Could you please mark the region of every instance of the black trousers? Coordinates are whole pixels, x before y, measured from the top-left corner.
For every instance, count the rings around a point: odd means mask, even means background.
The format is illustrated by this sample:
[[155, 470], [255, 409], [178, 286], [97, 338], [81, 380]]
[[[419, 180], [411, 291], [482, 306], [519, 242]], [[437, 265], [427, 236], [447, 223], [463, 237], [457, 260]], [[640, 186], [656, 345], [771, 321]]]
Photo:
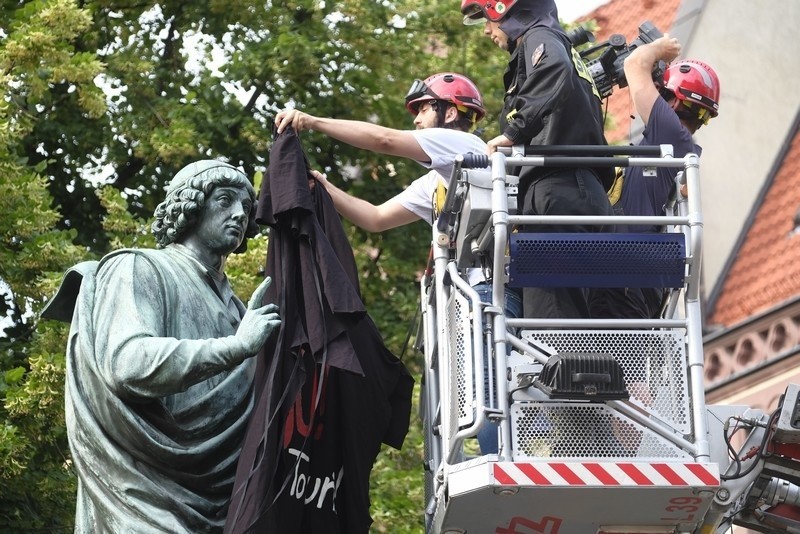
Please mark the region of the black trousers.
[[664, 293], [662, 289], [648, 288], [598, 288], [590, 291], [589, 301], [591, 317], [596, 318], [625, 319], [644, 319], [657, 318], [660, 314]]
[[[614, 215], [607, 194], [598, 177], [591, 169], [555, 169], [551, 172], [534, 180], [525, 190], [521, 213], [525, 215], [590, 215], [597, 216]], [[524, 318], [589, 318], [588, 290], [584, 288], [523, 288], [523, 306]], [[528, 232], [596, 232], [608, 230], [601, 225], [537, 225], [524, 225], [522, 230]], [[523, 183], [525, 178], [521, 176]]]

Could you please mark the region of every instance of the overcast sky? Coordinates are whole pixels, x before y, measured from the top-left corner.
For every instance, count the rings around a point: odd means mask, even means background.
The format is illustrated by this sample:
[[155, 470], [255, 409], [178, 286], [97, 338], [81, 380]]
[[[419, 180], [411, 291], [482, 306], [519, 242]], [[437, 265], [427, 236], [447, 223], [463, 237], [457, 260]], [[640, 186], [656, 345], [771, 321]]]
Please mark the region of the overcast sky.
[[608, 2], [610, 0], [556, 0], [559, 17], [565, 22], [572, 22], [577, 18], [590, 12], [599, 6]]

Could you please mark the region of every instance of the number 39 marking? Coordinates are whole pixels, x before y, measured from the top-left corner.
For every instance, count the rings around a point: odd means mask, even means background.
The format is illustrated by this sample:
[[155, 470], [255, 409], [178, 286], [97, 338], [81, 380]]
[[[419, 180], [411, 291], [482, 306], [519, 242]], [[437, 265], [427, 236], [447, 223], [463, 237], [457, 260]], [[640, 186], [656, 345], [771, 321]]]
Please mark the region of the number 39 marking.
[[669, 505], [665, 507], [665, 511], [669, 513], [676, 513], [676, 517], [662, 517], [661, 520], [666, 521], [690, 521], [694, 519], [695, 514], [699, 509], [704, 500], [698, 497], [676, 497], [669, 500]]

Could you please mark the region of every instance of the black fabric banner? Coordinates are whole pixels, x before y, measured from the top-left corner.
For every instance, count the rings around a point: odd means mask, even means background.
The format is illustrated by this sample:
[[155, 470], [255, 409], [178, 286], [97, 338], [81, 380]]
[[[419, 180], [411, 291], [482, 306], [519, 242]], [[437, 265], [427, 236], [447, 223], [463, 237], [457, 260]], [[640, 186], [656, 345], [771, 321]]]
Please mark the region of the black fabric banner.
[[367, 534], [372, 521], [369, 512], [369, 474], [382, 442], [399, 449], [408, 431], [413, 381], [404, 364], [385, 347], [377, 329], [362, 304], [353, 253], [329, 195], [322, 186], [309, 188], [308, 164], [295, 132], [290, 128], [276, 138], [270, 153], [270, 166], [259, 197], [257, 220], [270, 226], [266, 274], [274, 279], [264, 301], [279, 303], [282, 322], [280, 333], [269, 340], [259, 355], [255, 384], [255, 405], [240, 458], [225, 533], [334, 534]]

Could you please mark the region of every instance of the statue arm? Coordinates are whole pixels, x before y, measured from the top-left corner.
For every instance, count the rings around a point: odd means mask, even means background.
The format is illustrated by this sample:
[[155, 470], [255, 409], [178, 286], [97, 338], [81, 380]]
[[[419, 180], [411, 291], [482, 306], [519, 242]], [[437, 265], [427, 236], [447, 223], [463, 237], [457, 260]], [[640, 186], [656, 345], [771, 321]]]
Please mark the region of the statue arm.
[[[253, 355], [234, 334], [236, 325], [230, 325], [230, 332], [215, 331], [218, 327], [219, 300], [203, 280], [191, 288], [182, 280], [168, 280], [169, 276], [139, 254], [124, 254], [107, 263], [98, 275], [93, 322], [95, 326], [94, 350], [99, 370], [108, 386], [123, 398], [156, 398], [184, 391], [193, 385], [234, 366]], [[184, 295], [196, 302], [197, 317], [177, 317], [178, 311], [169, 307], [169, 282], [181, 286], [180, 293], [205, 288], [207, 295]], [[174, 331], [177, 327], [191, 338], [179, 339]], [[181, 325], [173, 326], [177, 320]]]

